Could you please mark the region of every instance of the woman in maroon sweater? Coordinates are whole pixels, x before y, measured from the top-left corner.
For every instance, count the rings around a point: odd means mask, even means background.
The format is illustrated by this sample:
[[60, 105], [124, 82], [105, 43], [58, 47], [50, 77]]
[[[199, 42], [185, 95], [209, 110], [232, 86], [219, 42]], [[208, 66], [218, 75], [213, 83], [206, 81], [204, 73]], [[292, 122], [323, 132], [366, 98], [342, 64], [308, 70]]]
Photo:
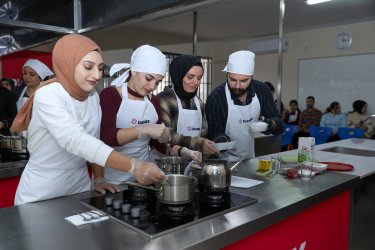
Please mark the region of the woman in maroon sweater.
[[[167, 63], [165, 56], [157, 49], [148, 45], [144, 45], [135, 50], [132, 56], [130, 64], [117, 64], [113, 65], [110, 71], [111, 75], [124, 69], [128, 69], [123, 74], [114, 80], [111, 84], [115, 86], [104, 89], [100, 94], [100, 102], [102, 111], [101, 138], [108, 145], [113, 146], [115, 150], [142, 161], [147, 161], [151, 159], [150, 154], [150, 148], [165, 154], [165, 142], [170, 141], [170, 134], [169, 129], [165, 127], [162, 118], [160, 104], [156, 96], [151, 94], [157, 87], [164, 77], [166, 70]], [[125, 173], [109, 169], [105, 169], [104, 174], [106, 182], [118, 184], [132, 177]], [[201, 153], [196, 151], [183, 150], [189, 152], [185, 156], [197, 159], [201, 158]], [[96, 177], [103, 175], [99, 168], [95, 168], [94, 173]], [[172, 152], [178, 153], [177, 145], [172, 148]]]

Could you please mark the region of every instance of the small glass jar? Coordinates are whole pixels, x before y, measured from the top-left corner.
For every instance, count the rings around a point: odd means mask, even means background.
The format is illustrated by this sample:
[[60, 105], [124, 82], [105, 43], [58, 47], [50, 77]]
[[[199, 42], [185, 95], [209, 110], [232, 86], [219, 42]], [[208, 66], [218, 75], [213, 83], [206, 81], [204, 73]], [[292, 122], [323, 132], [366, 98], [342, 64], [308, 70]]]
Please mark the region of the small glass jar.
[[293, 168], [289, 168], [291, 169], [288, 169], [287, 174], [288, 178], [296, 178], [298, 175], [298, 170]]

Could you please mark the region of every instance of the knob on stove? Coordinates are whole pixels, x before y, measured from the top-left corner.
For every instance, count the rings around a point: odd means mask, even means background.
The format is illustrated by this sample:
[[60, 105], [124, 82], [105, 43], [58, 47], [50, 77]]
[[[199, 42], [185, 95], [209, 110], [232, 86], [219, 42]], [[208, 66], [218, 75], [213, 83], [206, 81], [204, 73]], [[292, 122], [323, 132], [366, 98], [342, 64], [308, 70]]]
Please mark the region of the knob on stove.
[[112, 206], [113, 204], [114, 197], [108, 196], [109, 197], [105, 197], [105, 205], [108, 206]]
[[124, 203], [126, 204], [122, 204], [122, 213], [127, 214], [129, 214], [131, 210], [131, 204], [130, 204]]
[[135, 208], [131, 208], [131, 217], [134, 218], [139, 218], [140, 216], [140, 208], [138, 207], [133, 207]]
[[121, 200], [114, 200], [113, 203], [113, 208], [117, 210], [120, 210], [123, 203], [123, 201]]

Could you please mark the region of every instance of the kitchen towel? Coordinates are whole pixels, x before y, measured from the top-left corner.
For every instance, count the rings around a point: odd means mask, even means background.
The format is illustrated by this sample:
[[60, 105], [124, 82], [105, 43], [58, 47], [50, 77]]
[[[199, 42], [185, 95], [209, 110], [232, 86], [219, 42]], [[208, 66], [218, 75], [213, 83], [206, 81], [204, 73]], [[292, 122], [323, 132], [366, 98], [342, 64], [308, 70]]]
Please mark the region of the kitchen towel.
[[[109, 217], [98, 211], [93, 210], [91, 211], [85, 212], [81, 212], [78, 214], [67, 217], [64, 219], [77, 226], [78, 226], [86, 224], [93, 223], [109, 219]], [[86, 218], [87, 218], [87, 220], [83, 219]], [[101, 216], [98, 215], [101, 214]]]
[[263, 183], [263, 181], [260, 181], [246, 178], [235, 176], [231, 176], [231, 187], [244, 188], [249, 188], [253, 186], [255, 186], [259, 184]]

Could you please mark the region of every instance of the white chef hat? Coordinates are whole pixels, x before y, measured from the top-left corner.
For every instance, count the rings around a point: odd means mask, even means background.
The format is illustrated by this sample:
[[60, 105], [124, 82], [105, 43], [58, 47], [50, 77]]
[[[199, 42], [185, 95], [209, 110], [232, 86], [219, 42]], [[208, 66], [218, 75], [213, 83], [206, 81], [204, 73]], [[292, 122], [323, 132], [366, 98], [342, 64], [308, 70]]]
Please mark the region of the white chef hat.
[[165, 76], [166, 71], [167, 67], [167, 61], [165, 55], [158, 49], [149, 45], [142, 45], [134, 51], [132, 55], [130, 64], [124, 63], [115, 64], [111, 67], [110, 71], [110, 75], [113, 76], [113, 74], [123, 69], [129, 69], [116, 79], [112, 81], [111, 85], [117, 86], [121, 86], [125, 82], [129, 75], [129, 70], [139, 72], [157, 74]]
[[223, 70], [225, 72], [235, 73], [245, 75], [250, 75], [250, 76], [254, 75], [255, 61], [255, 55], [252, 51], [239, 51], [232, 53], [229, 57], [228, 62], [226, 66]]
[[54, 74], [45, 64], [40, 61], [36, 59], [28, 59], [23, 66], [23, 68], [27, 66], [32, 68], [39, 76], [42, 80], [43, 81], [47, 76], [51, 76]]

